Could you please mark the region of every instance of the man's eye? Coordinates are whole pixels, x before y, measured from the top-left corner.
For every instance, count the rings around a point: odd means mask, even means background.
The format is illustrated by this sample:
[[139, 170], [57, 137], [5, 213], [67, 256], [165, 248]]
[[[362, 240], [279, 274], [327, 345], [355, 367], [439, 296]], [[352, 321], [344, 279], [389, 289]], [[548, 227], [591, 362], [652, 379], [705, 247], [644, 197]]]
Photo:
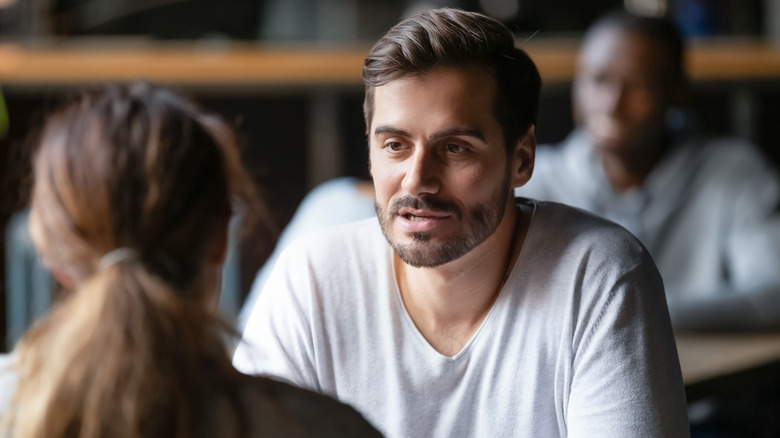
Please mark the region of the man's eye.
[[390, 142], [386, 144], [385, 147], [386, 148], [392, 151], [398, 151], [402, 148], [402, 144], [399, 142]]
[[463, 152], [464, 150], [464, 148], [457, 144], [449, 144], [445, 147], [447, 147], [448, 152], [452, 153], [456, 153]]

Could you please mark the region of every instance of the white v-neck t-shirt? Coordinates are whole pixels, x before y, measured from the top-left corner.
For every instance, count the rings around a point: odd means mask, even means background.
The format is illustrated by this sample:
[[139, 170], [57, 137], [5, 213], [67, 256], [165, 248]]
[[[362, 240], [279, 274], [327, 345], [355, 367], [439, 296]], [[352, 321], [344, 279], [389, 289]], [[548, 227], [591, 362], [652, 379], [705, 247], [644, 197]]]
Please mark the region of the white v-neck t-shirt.
[[243, 340], [234, 357], [236, 367], [245, 372], [271, 375], [334, 397], [357, 408], [388, 437], [688, 437], [688, 425], [684, 389], [660, 276], [643, 246], [624, 229], [612, 223], [563, 205], [520, 199], [534, 210], [527, 237], [508, 280], [476, 333], [454, 357], [446, 357], [432, 348], [418, 331], [402, 303], [393, 271], [392, 253], [375, 218], [306, 235], [285, 250], [249, 318]]

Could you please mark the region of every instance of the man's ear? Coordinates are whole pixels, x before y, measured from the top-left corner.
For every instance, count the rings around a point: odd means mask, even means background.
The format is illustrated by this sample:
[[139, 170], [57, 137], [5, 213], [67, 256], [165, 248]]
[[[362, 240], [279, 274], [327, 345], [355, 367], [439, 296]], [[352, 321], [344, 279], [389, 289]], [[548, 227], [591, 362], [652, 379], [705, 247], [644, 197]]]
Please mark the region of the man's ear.
[[531, 125], [526, 133], [518, 140], [511, 158], [511, 183], [513, 188], [517, 188], [526, 184], [530, 179], [533, 173], [535, 157], [536, 146], [535, 129], [535, 125]]

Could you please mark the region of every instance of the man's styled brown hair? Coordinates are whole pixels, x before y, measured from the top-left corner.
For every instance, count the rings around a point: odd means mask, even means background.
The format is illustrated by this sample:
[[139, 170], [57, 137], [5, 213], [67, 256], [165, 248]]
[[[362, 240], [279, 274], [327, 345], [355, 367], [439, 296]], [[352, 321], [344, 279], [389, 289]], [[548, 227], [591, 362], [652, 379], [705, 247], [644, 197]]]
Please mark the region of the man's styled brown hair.
[[374, 88], [409, 75], [422, 74], [436, 67], [454, 67], [478, 65], [492, 69], [496, 78], [497, 90], [494, 113], [503, 130], [507, 151], [511, 152], [517, 142], [536, 121], [541, 83], [541, 79], [535, 64], [523, 50], [516, 47], [514, 37], [510, 30], [496, 20], [481, 14], [448, 8], [441, 8], [422, 12], [402, 21], [389, 30], [372, 48], [364, 61], [363, 76], [365, 88], [364, 113], [367, 131], [369, 130], [373, 114]]

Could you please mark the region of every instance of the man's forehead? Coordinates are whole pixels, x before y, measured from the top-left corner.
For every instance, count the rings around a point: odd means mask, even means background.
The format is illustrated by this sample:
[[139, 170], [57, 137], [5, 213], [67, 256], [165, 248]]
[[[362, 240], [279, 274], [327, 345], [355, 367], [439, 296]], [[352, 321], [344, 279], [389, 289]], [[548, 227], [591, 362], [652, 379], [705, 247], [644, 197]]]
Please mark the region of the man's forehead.
[[468, 65], [455, 67], [445, 66], [432, 68], [422, 72], [412, 73], [405, 75], [374, 88], [373, 92], [375, 101], [380, 100], [394, 100], [402, 98], [412, 101], [424, 98], [421, 92], [427, 97], [431, 95], [428, 91], [441, 93], [436, 97], [443, 99], [458, 99], [491, 96], [496, 92], [496, 82], [491, 70], [477, 66]]

